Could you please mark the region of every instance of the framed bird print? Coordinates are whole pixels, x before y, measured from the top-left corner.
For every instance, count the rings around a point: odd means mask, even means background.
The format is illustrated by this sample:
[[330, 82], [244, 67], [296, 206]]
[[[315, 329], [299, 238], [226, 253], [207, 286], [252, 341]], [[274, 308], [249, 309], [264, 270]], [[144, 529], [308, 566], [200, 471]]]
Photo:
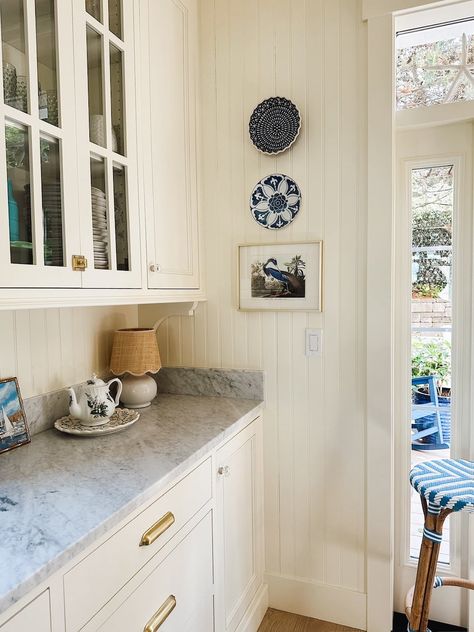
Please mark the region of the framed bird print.
[[322, 241], [310, 242], [239, 245], [239, 310], [304, 311], [322, 311]]

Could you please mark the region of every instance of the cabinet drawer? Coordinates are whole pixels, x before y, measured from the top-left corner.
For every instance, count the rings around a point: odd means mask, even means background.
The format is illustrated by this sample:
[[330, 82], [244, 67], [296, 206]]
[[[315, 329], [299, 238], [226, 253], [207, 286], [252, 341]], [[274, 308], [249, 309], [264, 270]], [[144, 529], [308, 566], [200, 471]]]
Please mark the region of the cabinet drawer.
[[208, 513], [147, 578], [138, 587], [97, 631], [104, 632], [209, 632], [214, 631], [213, 614], [212, 524], [211, 513]]
[[19, 612], [0, 627], [0, 632], [20, 632], [30, 630], [35, 630], [35, 632], [51, 632], [50, 606], [49, 599], [49, 590], [48, 589], [26, 606]]
[[[66, 629], [70, 632], [74, 632], [82, 627], [154, 554], [162, 548], [192, 516], [210, 500], [212, 493], [211, 460], [208, 459], [121, 529], [66, 574], [64, 580], [66, 615]], [[140, 545], [145, 533], [150, 543], [146, 545]]]

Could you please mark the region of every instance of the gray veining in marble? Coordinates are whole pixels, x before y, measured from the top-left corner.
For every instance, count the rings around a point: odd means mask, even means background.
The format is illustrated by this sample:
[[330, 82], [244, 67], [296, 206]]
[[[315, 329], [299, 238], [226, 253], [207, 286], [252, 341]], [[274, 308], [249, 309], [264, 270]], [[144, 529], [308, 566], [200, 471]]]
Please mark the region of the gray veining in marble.
[[125, 518], [130, 513], [152, 497], [221, 442], [255, 418], [261, 407], [260, 401], [218, 397], [197, 397], [180, 395], [160, 394], [150, 408], [143, 410], [139, 421], [122, 433], [96, 438], [84, 438], [65, 435], [53, 429], [34, 436], [30, 444], [0, 455], [0, 614]]
[[170, 367], [163, 367], [155, 377], [158, 385], [159, 392], [165, 393], [195, 395], [213, 397], [246, 398], [264, 400], [264, 376], [263, 371], [253, 370], [217, 369]]
[[[264, 400], [264, 375], [262, 371], [254, 370], [183, 368], [163, 367], [158, 374], [154, 376], [157, 381], [159, 392], [164, 393], [214, 397], [223, 397]], [[53, 427], [55, 421], [61, 417], [69, 414], [69, 397], [66, 388], [30, 398], [24, 400], [24, 405], [31, 436], [37, 434]]]
[[26, 399], [24, 401], [24, 406], [30, 432], [32, 436], [53, 427], [55, 421], [61, 417], [69, 414], [69, 397], [66, 388], [56, 391]]

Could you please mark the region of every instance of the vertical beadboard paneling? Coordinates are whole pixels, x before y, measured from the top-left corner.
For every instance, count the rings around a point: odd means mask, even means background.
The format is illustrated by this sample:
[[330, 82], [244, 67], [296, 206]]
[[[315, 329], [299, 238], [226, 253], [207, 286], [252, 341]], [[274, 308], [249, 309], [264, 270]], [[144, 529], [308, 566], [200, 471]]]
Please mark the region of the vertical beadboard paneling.
[[[266, 402], [264, 430], [266, 562], [267, 573], [307, 581], [306, 586], [334, 586], [361, 593], [365, 592], [365, 449], [365, 366], [364, 343], [366, 192], [365, 33], [359, 0], [201, 0], [202, 207], [203, 254], [208, 304], [199, 306], [192, 335], [183, 335], [171, 320], [161, 343], [174, 351], [167, 357], [170, 364], [192, 359], [196, 366], [258, 368], [265, 370]], [[240, 242], [298, 241], [316, 239], [324, 240], [324, 313], [241, 313], [236, 310], [236, 245]], [[273, 95], [287, 96], [296, 102], [302, 113], [301, 136], [290, 150], [276, 157], [259, 154], [248, 139], [248, 116], [259, 101]], [[301, 213], [289, 228], [276, 232], [264, 230], [252, 220], [248, 207], [249, 192], [261, 177], [278, 170], [296, 178], [303, 192]], [[307, 358], [304, 353], [304, 331], [306, 327], [324, 328], [324, 356]], [[290, 597], [287, 605], [317, 616], [309, 598]], [[345, 590], [334, 597], [334, 611], [344, 608]], [[144, 308], [139, 308], [142, 323], [147, 325]], [[300, 584], [294, 583], [294, 593], [301, 596]]]
[[2, 332], [2, 350], [0, 356], [0, 376], [6, 377], [15, 376], [17, 372], [16, 333], [15, 329], [16, 325], [13, 312], [4, 311], [0, 313], [0, 332]]
[[[326, 350], [332, 350], [324, 356], [325, 386], [324, 409], [325, 471], [330, 470], [333, 463], [337, 462], [340, 455], [342, 433], [340, 426], [343, 385], [341, 381], [341, 352], [340, 325], [342, 317], [340, 299], [341, 261], [345, 257], [340, 248], [341, 212], [341, 180], [342, 176], [340, 168], [341, 152], [341, 71], [341, 31], [340, 16], [341, 4], [346, 0], [335, 0], [324, 3], [323, 31], [324, 51], [324, 102], [325, 118], [323, 131], [324, 139], [324, 232], [326, 260], [332, 262], [326, 266], [325, 285], [326, 300], [324, 318], [324, 331]], [[326, 565], [325, 570], [325, 582], [334, 585], [340, 585], [342, 580], [342, 559], [341, 554], [344, 544], [341, 539], [340, 528], [342, 522], [339, 513], [342, 494], [340, 467], [337, 467], [328, 482], [332, 492], [325, 495], [323, 507], [326, 515], [325, 548]]]
[[[37, 393], [34, 387], [34, 377], [32, 363], [31, 334], [30, 318], [35, 312], [22, 311], [14, 315], [15, 321], [16, 349], [16, 367], [17, 371], [16, 375], [20, 381], [20, 387], [24, 398]], [[2, 332], [2, 336], [11, 334], [11, 332]]]
[[[316, 0], [306, 4], [304, 33], [309, 74], [305, 83], [306, 91], [305, 135], [307, 139], [304, 163], [308, 185], [305, 192], [306, 218], [308, 229], [308, 235], [325, 238], [324, 225], [325, 192], [323, 184], [325, 161], [325, 148], [323, 131], [325, 127], [325, 114], [324, 101], [325, 81], [324, 14], [325, 0]], [[325, 383], [326, 375], [322, 357], [317, 357], [308, 362], [308, 406], [310, 413], [307, 424], [309, 451], [310, 456], [307, 474], [309, 483], [310, 505], [310, 546], [308, 552], [310, 571], [310, 577], [319, 582], [325, 581], [326, 553], [325, 515], [321, 503], [329, 487], [330, 478], [325, 459], [326, 447], [323, 437]], [[308, 313], [308, 327], [321, 328], [324, 324], [325, 310], [323, 314]], [[324, 242], [323, 255], [324, 282], [323, 289], [323, 310], [326, 309], [326, 292], [328, 260], [326, 245]], [[324, 338], [323, 342], [326, 357], [328, 347]], [[315, 174], [320, 174], [316, 181], [314, 186]]]
[[0, 312], [0, 378], [18, 376], [22, 395], [26, 398], [61, 388], [68, 385], [83, 381], [93, 372], [107, 373], [113, 332], [117, 328], [136, 326], [138, 318], [137, 307], [127, 306], [123, 307], [71, 308], [8, 312]]

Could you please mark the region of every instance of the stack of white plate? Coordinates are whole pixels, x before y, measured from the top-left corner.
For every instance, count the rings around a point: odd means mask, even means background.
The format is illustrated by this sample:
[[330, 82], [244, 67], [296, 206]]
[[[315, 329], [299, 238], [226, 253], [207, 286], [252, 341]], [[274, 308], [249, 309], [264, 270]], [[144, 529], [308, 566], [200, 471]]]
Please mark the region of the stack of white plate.
[[45, 261], [46, 265], [60, 266], [64, 265], [63, 258], [62, 212], [61, 184], [59, 183], [44, 184], [42, 188], [44, 219], [45, 245], [50, 249], [49, 252], [45, 252]]
[[107, 201], [104, 191], [92, 186], [91, 190], [92, 212], [93, 234], [94, 260], [94, 267], [97, 269], [109, 269], [108, 243], [107, 214]]

